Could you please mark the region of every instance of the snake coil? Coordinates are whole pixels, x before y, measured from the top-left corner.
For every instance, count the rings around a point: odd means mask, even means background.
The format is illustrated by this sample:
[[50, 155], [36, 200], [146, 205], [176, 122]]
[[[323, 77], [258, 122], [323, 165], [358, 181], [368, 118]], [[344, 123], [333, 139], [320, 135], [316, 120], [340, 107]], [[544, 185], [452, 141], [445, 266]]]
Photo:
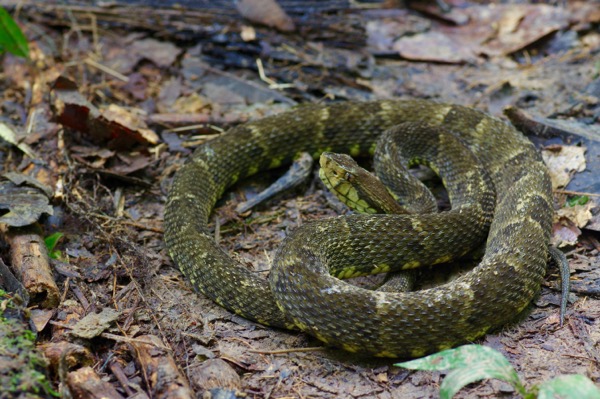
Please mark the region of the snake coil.
[[[526, 307], [538, 291], [546, 270], [552, 214], [551, 184], [547, 170], [534, 146], [510, 125], [474, 109], [422, 100], [408, 100], [304, 106], [292, 111], [235, 127], [225, 134], [199, 147], [175, 176], [167, 201], [165, 215], [165, 240], [171, 256], [193, 286], [220, 305], [244, 317], [270, 326], [303, 329], [332, 345], [375, 356], [416, 357], [478, 338], [491, 329], [506, 323]], [[272, 284], [236, 262], [216, 244], [208, 227], [209, 217], [216, 202], [226, 189], [242, 178], [288, 163], [300, 152], [308, 152], [317, 158], [323, 151], [346, 152], [354, 156], [372, 154], [377, 137], [385, 130], [404, 122], [425, 123], [452, 131], [478, 158], [489, 175], [496, 190], [496, 205], [487, 240], [485, 254], [479, 265], [459, 278], [441, 286], [426, 290], [406, 293], [384, 293], [355, 297], [324, 284], [322, 275], [307, 271], [293, 288], [279, 289], [277, 300], [271, 287], [277, 285], [277, 277]], [[302, 245], [327, 245], [323, 252], [334, 253], [342, 258], [353, 252], [358, 241], [363, 249], [376, 248], [381, 237], [400, 246], [415, 245], [410, 239], [400, 239], [393, 225], [396, 215], [355, 215], [361, 217], [332, 219], [318, 222], [318, 229], [300, 229], [301, 239], [286, 240], [298, 254]], [[301, 304], [304, 323], [281, 312], [277, 303]], [[462, 238], [442, 233], [435, 245], [451, 249]], [[299, 263], [317, 264], [323, 260], [313, 253], [305, 253]], [[444, 230], [443, 221], [426, 221], [434, 232]], [[291, 266], [295, 255], [276, 262]], [[338, 317], [323, 317], [323, 309]]]

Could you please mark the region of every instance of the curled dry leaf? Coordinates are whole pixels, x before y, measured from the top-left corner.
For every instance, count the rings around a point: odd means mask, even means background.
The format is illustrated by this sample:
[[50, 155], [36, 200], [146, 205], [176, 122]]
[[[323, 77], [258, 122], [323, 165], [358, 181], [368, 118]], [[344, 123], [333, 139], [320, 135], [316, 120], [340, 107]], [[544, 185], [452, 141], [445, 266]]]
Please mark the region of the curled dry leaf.
[[586, 148], [578, 146], [570, 146], [559, 145], [544, 148], [542, 151], [542, 156], [548, 168], [552, 182], [553, 189], [564, 187], [570, 182], [572, 175], [576, 172], [582, 172], [586, 167], [585, 154]]
[[114, 105], [109, 106], [106, 112], [102, 112], [83, 97], [78, 91], [75, 83], [64, 77], [59, 77], [55, 82], [52, 92], [53, 97], [52, 104], [56, 114], [57, 121], [63, 125], [73, 129], [88, 133], [91, 139], [97, 142], [107, 142], [108, 147], [114, 149], [127, 149], [136, 143], [145, 145], [158, 143], [158, 137], [153, 131], [149, 130], [142, 120], [127, 110]]
[[290, 32], [296, 29], [294, 22], [279, 5], [275, 0], [236, 0], [236, 8], [243, 17], [251, 21], [275, 28], [284, 32]]
[[578, 228], [582, 228], [586, 226], [592, 218], [592, 209], [597, 205], [592, 201], [588, 201], [585, 205], [580, 205], [570, 206], [564, 207], [556, 211], [555, 218], [558, 219], [563, 218], [567, 218], [573, 222]]
[[575, 245], [577, 242], [578, 238], [581, 234], [581, 230], [569, 219], [565, 217], [560, 217], [558, 222], [554, 223], [552, 229], [552, 233], [551, 244], [559, 248]]
[[38, 157], [28, 145], [20, 141], [17, 137], [15, 130], [15, 128], [8, 124], [0, 122], [0, 137], [9, 143], [16, 146], [18, 148], [24, 153], [28, 156], [33, 159], [37, 159]]
[[556, 211], [554, 218], [553, 229], [552, 244], [558, 247], [563, 247], [577, 244], [578, 239], [581, 234], [581, 228], [585, 228], [593, 217], [592, 210], [596, 205], [593, 201], [588, 201], [585, 205], [566, 206]]

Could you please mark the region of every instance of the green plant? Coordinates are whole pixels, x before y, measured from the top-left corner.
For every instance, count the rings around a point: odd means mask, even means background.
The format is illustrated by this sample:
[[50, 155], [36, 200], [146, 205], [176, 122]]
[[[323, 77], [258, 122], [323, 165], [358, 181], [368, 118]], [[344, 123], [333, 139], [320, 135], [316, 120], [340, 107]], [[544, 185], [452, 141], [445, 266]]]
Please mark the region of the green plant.
[[7, 51], [17, 56], [28, 58], [29, 56], [29, 52], [28, 41], [19, 27], [10, 15], [4, 8], [0, 7], [0, 54], [1, 54]]
[[60, 250], [56, 250], [55, 248], [58, 242], [64, 235], [64, 234], [59, 232], [55, 232], [44, 239], [45, 244], [48, 251], [49, 257], [53, 259], [59, 259], [62, 255], [62, 254]]
[[579, 196], [574, 196], [568, 199], [567, 202], [568, 206], [572, 207], [578, 205], [584, 205], [588, 202], [590, 198], [588, 196], [584, 195], [577, 195]]
[[59, 393], [54, 391], [51, 383], [46, 374], [47, 362], [43, 356], [36, 347], [36, 335], [29, 327], [26, 317], [26, 311], [19, 302], [14, 300], [6, 291], [0, 290], [0, 388], [0, 398], [17, 397], [60, 397]]
[[502, 354], [491, 348], [479, 345], [467, 345], [443, 351], [423, 358], [397, 364], [395, 365], [406, 369], [436, 371], [451, 370], [444, 379], [440, 387], [440, 399], [450, 399], [461, 389], [471, 383], [485, 379], [492, 378], [501, 380], [510, 384], [526, 399], [600, 399], [600, 389], [589, 379], [582, 375], [564, 375], [535, 386], [528, 390], [520, 380], [515, 370]]

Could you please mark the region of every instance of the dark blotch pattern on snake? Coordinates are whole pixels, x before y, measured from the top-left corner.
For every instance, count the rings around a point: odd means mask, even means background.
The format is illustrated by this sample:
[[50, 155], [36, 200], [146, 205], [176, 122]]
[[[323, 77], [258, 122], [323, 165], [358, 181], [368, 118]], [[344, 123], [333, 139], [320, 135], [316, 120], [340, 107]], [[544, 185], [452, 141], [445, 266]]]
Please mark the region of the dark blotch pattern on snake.
[[[165, 217], [165, 240], [172, 258], [194, 286], [222, 306], [244, 317], [275, 327], [301, 328], [330, 344], [352, 351], [379, 356], [416, 357], [478, 338], [491, 329], [507, 322], [527, 306], [538, 291], [545, 274], [552, 215], [550, 179], [541, 158], [531, 143], [510, 125], [479, 111], [464, 107], [418, 100], [303, 106], [290, 112], [241, 125], [198, 148], [187, 163], [176, 174], [167, 201]], [[419, 251], [452, 249], [462, 241], [461, 234], [445, 233], [455, 227], [460, 228], [465, 221], [447, 216], [425, 216], [418, 222], [410, 222], [409, 236], [397, 229], [405, 215], [355, 215], [306, 224], [287, 239], [275, 262], [288, 269], [290, 276], [302, 275], [292, 286], [277, 277], [267, 281], [233, 260], [216, 244], [208, 227], [208, 220], [215, 203], [225, 190], [241, 178], [288, 163], [301, 152], [308, 152], [317, 158], [322, 151], [345, 152], [355, 156], [372, 154], [375, 142], [382, 132], [404, 122], [425, 123], [450, 130], [471, 149], [486, 170], [496, 189], [496, 205], [486, 244], [485, 255], [477, 267], [449, 283], [426, 290], [404, 293], [354, 293], [348, 288], [334, 288], [319, 271], [328, 262], [360, 269], [361, 258], [370, 263], [375, 258], [382, 264], [393, 264], [413, 246]], [[303, 323], [281, 312], [278, 304], [300, 304]], [[435, 240], [425, 237], [416, 241], [411, 235], [420, 229], [432, 232]], [[303, 245], [322, 249], [305, 251]], [[311, 265], [300, 271], [298, 265]]]

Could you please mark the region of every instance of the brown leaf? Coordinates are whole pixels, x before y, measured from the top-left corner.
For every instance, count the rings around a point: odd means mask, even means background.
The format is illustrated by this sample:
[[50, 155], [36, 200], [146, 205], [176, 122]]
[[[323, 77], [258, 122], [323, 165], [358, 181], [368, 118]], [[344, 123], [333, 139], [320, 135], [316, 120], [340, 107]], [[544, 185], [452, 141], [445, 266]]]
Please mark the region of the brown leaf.
[[567, 27], [569, 23], [569, 13], [565, 8], [541, 4], [526, 5], [490, 5], [491, 17], [486, 22], [498, 27], [495, 37], [491, 38], [481, 49], [483, 53], [491, 56], [496, 55], [507, 55], [522, 49], [531, 44], [554, 32]]
[[48, 196], [41, 190], [37, 187], [19, 186], [11, 181], [2, 181], [0, 184], [0, 209], [6, 212], [0, 218], [0, 222], [5, 223], [11, 226], [18, 227], [29, 225], [38, 221], [42, 214], [53, 215], [53, 209], [49, 202]]
[[457, 36], [453, 37], [437, 31], [431, 31], [419, 35], [403, 37], [394, 43], [393, 48], [404, 58], [412, 60], [441, 62], [448, 63], [459, 63], [472, 62], [477, 58], [468, 45]]
[[551, 244], [560, 248], [563, 247], [574, 245], [577, 243], [578, 238], [581, 234], [581, 230], [569, 219], [564, 217], [561, 217], [558, 222], [554, 223], [552, 227], [552, 233]]
[[564, 187], [570, 182], [572, 175], [576, 172], [582, 172], [586, 167], [585, 155], [586, 148], [578, 146], [564, 146], [564, 145], [559, 148], [553, 147], [549, 149], [542, 149], [542, 156], [545, 163], [548, 168], [552, 182], [553, 189]]
[[116, 105], [110, 105], [107, 110], [103, 113], [85, 99], [78, 91], [75, 83], [64, 77], [59, 77], [53, 87], [53, 105], [56, 115], [56, 120], [63, 125], [73, 129], [88, 133], [90, 138], [96, 142], [107, 142], [108, 147], [114, 149], [127, 149], [136, 143], [143, 144], [157, 144], [158, 136], [152, 131], [146, 127], [145, 122], [134, 114]]
[[110, 308], [104, 308], [99, 314], [91, 313], [87, 315], [74, 325], [70, 333], [81, 338], [91, 339], [102, 334], [105, 330], [109, 328], [112, 323], [118, 319], [121, 313]]
[[243, 17], [251, 21], [275, 28], [284, 32], [290, 32], [296, 29], [294, 22], [283, 10], [275, 0], [239, 0], [235, 3], [237, 9]]

